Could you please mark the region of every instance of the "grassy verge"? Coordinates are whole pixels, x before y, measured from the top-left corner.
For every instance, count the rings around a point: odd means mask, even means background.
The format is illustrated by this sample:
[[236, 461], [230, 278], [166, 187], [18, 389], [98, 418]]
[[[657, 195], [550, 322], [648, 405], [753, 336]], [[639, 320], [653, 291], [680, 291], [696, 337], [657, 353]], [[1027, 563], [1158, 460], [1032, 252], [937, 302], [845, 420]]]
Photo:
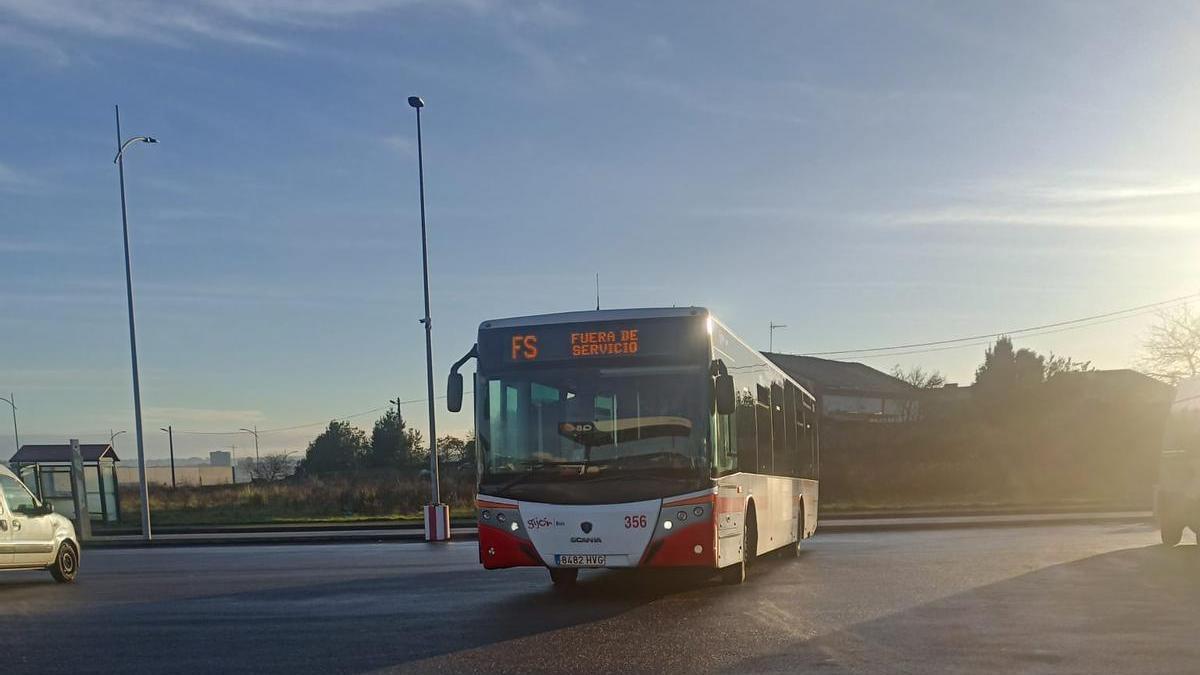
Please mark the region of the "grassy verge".
[[[296, 523], [349, 523], [372, 520], [419, 521], [429, 493], [428, 481], [393, 471], [372, 471], [330, 476], [316, 476], [269, 483], [170, 488], [153, 486], [150, 491], [150, 505], [155, 524], [176, 525], [277, 524]], [[443, 482], [442, 493], [444, 502], [451, 506], [451, 518], [474, 518], [474, 481], [451, 477]], [[140, 502], [136, 490], [122, 493], [122, 511], [126, 521], [135, 522], [140, 509]]]

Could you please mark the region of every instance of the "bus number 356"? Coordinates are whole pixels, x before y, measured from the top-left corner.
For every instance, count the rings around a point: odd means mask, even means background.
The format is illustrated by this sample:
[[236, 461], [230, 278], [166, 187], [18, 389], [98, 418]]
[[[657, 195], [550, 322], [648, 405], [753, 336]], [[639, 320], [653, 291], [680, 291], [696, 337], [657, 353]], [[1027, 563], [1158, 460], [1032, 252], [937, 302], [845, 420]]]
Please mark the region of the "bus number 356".
[[626, 529], [641, 528], [647, 527], [647, 517], [644, 515], [633, 516], [627, 515], [624, 520]]

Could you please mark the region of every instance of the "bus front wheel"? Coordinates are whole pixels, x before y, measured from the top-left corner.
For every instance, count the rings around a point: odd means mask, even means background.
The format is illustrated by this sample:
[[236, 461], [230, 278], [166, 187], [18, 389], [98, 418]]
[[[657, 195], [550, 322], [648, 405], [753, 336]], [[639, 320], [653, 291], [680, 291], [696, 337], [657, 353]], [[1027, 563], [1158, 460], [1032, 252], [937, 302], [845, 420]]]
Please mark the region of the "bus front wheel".
[[757, 530], [754, 510], [750, 508], [743, 519], [742, 546], [742, 558], [737, 564], [720, 569], [721, 579], [724, 584], [733, 585], [740, 584], [745, 581], [748, 569], [756, 556], [757, 544]]
[[574, 586], [578, 577], [578, 569], [572, 568], [549, 568], [549, 573], [553, 584], [556, 589], [567, 589]]

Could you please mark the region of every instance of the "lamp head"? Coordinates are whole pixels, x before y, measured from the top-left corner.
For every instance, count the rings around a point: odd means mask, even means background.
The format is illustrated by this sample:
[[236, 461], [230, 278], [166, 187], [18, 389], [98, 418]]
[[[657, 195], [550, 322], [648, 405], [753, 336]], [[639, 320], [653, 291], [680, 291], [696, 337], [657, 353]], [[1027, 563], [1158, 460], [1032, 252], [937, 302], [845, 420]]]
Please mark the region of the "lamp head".
[[411, 96], [407, 99], [409, 105], [414, 108], [421, 108], [425, 105], [422, 99], [418, 96]]
[[153, 137], [145, 137], [144, 142], [154, 144], [158, 143], [157, 139]]

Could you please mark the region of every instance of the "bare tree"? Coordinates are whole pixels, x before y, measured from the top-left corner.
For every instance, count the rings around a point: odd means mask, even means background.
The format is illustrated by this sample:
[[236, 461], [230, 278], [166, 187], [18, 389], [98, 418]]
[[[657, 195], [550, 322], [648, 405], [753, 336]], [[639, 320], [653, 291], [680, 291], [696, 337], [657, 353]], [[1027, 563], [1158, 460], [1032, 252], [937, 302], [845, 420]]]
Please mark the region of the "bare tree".
[[1143, 346], [1143, 353], [1139, 363], [1140, 368], [1149, 375], [1173, 384], [1184, 378], [1200, 375], [1200, 314], [1193, 313], [1188, 305], [1180, 308], [1159, 312], [1157, 323], [1151, 327]]
[[1051, 352], [1044, 362], [1044, 379], [1047, 380], [1057, 375], [1065, 373], [1086, 372], [1090, 372], [1094, 370], [1090, 361], [1077, 361], [1070, 357], [1059, 356]]
[[295, 472], [296, 462], [289, 458], [288, 453], [264, 454], [258, 462], [253, 462], [250, 467], [250, 475], [252, 480], [256, 482], [267, 482], [281, 480]]
[[945, 385], [946, 381], [944, 376], [937, 370], [927, 371], [920, 366], [914, 366], [906, 371], [898, 364], [894, 366], [891, 374], [896, 378], [901, 380], [919, 389], [932, 389], [939, 388]]

